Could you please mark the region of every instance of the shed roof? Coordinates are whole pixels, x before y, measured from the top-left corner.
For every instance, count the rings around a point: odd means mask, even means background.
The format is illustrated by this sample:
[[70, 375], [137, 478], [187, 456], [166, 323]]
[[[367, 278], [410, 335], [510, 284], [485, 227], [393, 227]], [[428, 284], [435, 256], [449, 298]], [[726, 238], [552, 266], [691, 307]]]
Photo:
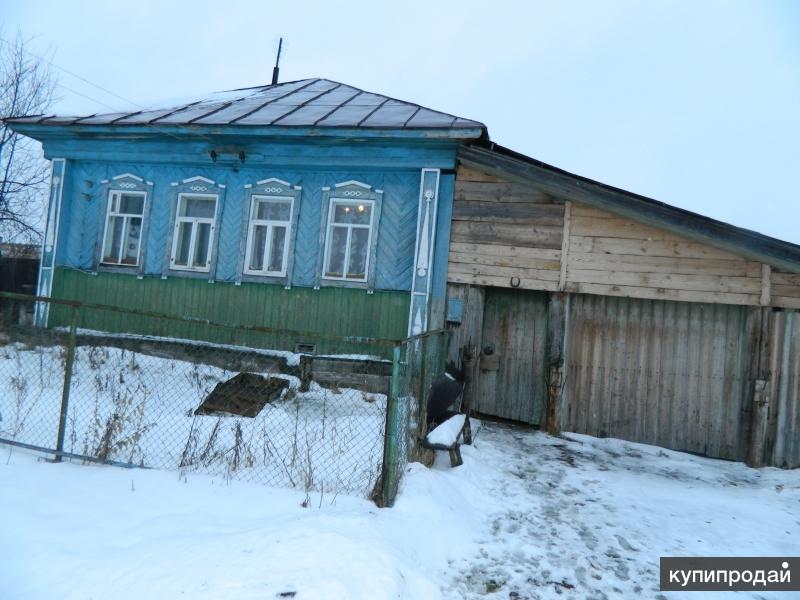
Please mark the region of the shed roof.
[[346, 128], [350, 129], [437, 130], [463, 131], [466, 137], [477, 137], [474, 130], [479, 129], [479, 135], [485, 135], [486, 127], [481, 123], [323, 78], [313, 78], [277, 84], [219, 92], [197, 100], [164, 107], [131, 112], [123, 112], [77, 116], [40, 115], [8, 118], [7, 123], [21, 125], [26, 124], [49, 125], [62, 127], [85, 126], [216, 126], [302, 128]]

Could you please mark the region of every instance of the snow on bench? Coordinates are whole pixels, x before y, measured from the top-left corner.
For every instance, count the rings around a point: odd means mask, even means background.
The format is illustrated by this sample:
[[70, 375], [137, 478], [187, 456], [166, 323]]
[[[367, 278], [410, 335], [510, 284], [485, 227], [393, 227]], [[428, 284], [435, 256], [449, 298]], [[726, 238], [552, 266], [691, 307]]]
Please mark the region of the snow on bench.
[[465, 414], [456, 414], [439, 425], [427, 434], [423, 445], [434, 450], [445, 450], [449, 452], [450, 456], [451, 466], [454, 467], [463, 464], [460, 452], [460, 444], [459, 440], [464, 432], [465, 428], [470, 427]]

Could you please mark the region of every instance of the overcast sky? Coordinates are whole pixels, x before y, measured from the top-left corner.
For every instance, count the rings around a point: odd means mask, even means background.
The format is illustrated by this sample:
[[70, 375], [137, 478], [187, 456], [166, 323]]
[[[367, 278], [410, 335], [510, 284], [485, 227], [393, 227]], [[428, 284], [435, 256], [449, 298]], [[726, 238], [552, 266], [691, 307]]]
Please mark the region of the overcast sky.
[[18, 29], [34, 39], [35, 52], [51, 51], [53, 63], [129, 100], [131, 105], [59, 70], [62, 99], [55, 108], [57, 113], [82, 114], [108, 111], [108, 106], [134, 109], [164, 98], [189, 97], [207, 92], [269, 83], [278, 37], [286, 38], [280, 80], [324, 77], [485, 122], [494, 141], [564, 169], [767, 234], [800, 243], [800, 1], [589, 1], [579, 2], [427, 1], [312, 2], [135, 0], [69, 1], [1, 0], [0, 23], [6, 38]]

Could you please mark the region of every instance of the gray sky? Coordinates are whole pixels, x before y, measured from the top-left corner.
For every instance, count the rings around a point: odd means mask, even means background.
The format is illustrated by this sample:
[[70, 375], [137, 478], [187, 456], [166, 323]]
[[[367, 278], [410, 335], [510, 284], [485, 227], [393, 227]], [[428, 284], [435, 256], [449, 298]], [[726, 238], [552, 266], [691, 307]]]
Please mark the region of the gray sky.
[[[7, 37], [17, 29], [35, 39], [36, 52], [51, 50], [56, 64], [137, 104], [151, 105], [158, 100], [268, 83], [279, 35], [287, 40], [281, 71], [281, 81], [321, 76], [485, 122], [493, 140], [561, 168], [773, 236], [800, 243], [800, 3], [789, 0], [600, 1], [454, 2], [398, 0], [394, 2], [227, 1], [223, 2], [2, 0], [0, 23]], [[107, 107], [62, 88], [57, 113], [108, 112]], [[136, 108], [60, 71], [61, 84], [112, 107]]]

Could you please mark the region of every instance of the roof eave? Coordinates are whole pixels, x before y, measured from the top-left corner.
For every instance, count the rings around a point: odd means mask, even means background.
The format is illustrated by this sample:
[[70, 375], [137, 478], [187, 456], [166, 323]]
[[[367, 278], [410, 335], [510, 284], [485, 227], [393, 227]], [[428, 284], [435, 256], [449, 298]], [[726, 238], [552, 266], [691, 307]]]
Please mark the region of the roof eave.
[[458, 156], [460, 162], [506, 178], [531, 185], [551, 195], [573, 200], [655, 227], [668, 230], [692, 240], [709, 244], [755, 261], [766, 263], [789, 272], [800, 273], [800, 246], [750, 230], [734, 226], [724, 222], [570, 173], [497, 145], [491, 143], [489, 147], [461, 146]]
[[115, 125], [47, 124], [9, 119], [4, 119], [5, 124], [14, 131], [43, 142], [51, 138], [95, 136], [128, 138], [132, 136], [139, 137], [181, 137], [216, 136], [273, 137], [294, 138], [311, 137], [396, 139], [445, 140], [464, 141], [486, 139], [486, 127], [430, 128], [329, 127], [246, 126], [216, 125]]

